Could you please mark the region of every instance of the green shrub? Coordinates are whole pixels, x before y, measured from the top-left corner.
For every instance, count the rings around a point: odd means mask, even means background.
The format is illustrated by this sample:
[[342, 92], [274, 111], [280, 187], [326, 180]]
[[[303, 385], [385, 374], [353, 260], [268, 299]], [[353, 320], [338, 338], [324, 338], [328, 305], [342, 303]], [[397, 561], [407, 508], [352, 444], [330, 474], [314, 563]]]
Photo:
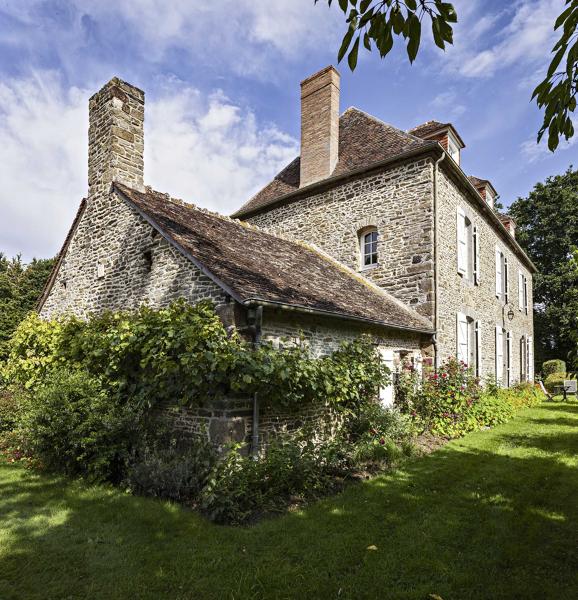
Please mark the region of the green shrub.
[[354, 468], [343, 438], [325, 439], [315, 436], [313, 431], [303, 430], [290, 435], [280, 436], [273, 441], [265, 453], [256, 460], [239, 454], [239, 446], [232, 447], [219, 461], [210, 475], [208, 484], [201, 492], [201, 507], [211, 520], [220, 523], [231, 523], [236, 524], [246, 522], [260, 513], [274, 512], [285, 508], [290, 501], [319, 497], [335, 485], [335, 478], [346, 474]]
[[229, 336], [211, 304], [204, 301], [192, 306], [183, 301], [176, 301], [166, 308], [155, 310], [145, 307], [133, 312], [106, 313], [92, 316], [86, 321], [73, 317], [47, 322], [33, 314], [23, 321], [12, 338], [9, 358], [1, 373], [9, 384], [37, 390], [51, 371], [64, 367], [84, 371], [100, 380], [110, 397], [120, 402], [133, 401], [150, 408], [157, 402], [176, 401], [186, 405], [201, 405], [206, 401], [231, 393], [250, 396], [256, 393], [271, 407], [301, 410], [306, 403], [327, 403], [343, 411], [354, 410], [368, 399], [377, 396], [378, 390], [389, 382], [389, 373], [369, 337], [342, 344], [333, 355], [318, 359], [311, 358], [305, 344], [279, 351], [266, 344], [255, 350], [236, 335]]
[[483, 388], [464, 363], [451, 358], [442, 364], [438, 372], [431, 374], [422, 383], [416, 373], [407, 370], [400, 375], [397, 393], [396, 403], [405, 414], [410, 414], [419, 428], [446, 437], [457, 437], [485, 426], [494, 426], [510, 419], [518, 409], [531, 406], [543, 400], [542, 396], [531, 383], [519, 384], [510, 388], [500, 388], [490, 379]]
[[545, 386], [548, 392], [553, 393], [557, 392], [557, 387], [563, 385], [565, 379], [567, 379], [567, 374], [564, 372], [555, 372], [547, 376], [544, 382], [544, 386]]
[[208, 481], [209, 476], [216, 463], [217, 457], [215, 449], [206, 438], [196, 438], [184, 444], [178, 444], [175, 439], [168, 440], [157, 437], [150, 445], [143, 441], [127, 469], [126, 484], [134, 493], [182, 502], [195, 502]]
[[21, 409], [22, 397], [21, 393], [17, 390], [0, 389], [0, 435], [6, 432], [9, 432], [15, 429], [18, 423], [21, 413]]
[[46, 383], [30, 396], [24, 407], [20, 426], [28, 453], [37, 458], [45, 468], [61, 471], [70, 475], [86, 477], [94, 481], [118, 481], [122, 475], [134, 443], [142, 429], [141, 413], [134, 406], [111, 401], [99, 380], [80, 371], [53, 370], [48, 377]]
[[554, 359], [546, 361], [542, 364], [542, 375], [545, 380], [549, 375], [557, 373], [566, 372], [566, 364], [563, 360], [559, 359]]

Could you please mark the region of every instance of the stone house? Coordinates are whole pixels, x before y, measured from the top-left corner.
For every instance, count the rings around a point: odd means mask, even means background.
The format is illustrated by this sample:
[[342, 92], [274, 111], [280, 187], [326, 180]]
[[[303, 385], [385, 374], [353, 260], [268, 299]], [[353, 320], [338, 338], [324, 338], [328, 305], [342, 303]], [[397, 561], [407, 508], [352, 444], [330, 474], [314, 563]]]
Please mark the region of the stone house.
[[[224, 323], [258, 342], [267, 341], [277, 346], [304, 338], [315, 356], [333, 351], [341, 341], [367, 333], [373, 336], [385, 362], [394, 369], [402, 359], [411, 360], [418, 369], [456, 354], [483, 376], [495, 377], [504, 385], [532, 377], [532, 264], [515, 240], [515, 222], [493, 210], [494, 188], [487, 180], [466, 177], [459, 164], [463, 142], [453, 125], [431, 122], [405, 132], [352, 107], [339, 115], [339, 73], [330, 66], [302, 82], [301, 154], [231, 217], [215, 214], [144, 186], [144, 92], [115, 77], [90, 99], [88, 193], [79, 208], [37, 308], [45, 319], [68, 312], [83, 316], [95, 311], [135, 308], [145, 302], [158, 308], [181, 296], [193, 303], [212, 298]], [[251, 429], [250, 407], [232, 404], [205, 414], [206, 425], [244, 437]], [[196, 431], [200, 415], [179, 415], [182, 428]], [[382, 391], [383, 402], [392, 402], [392, 388]]]

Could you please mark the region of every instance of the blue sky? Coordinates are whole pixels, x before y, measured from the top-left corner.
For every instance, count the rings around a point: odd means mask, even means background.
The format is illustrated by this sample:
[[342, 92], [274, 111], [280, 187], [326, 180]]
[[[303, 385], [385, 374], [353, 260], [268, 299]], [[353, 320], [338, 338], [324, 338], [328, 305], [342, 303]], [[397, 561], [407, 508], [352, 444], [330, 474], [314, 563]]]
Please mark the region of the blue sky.
[[[322, 0], [315, 7], [312, 0], [98, 0], [0, 0], [0, 251], [12, 256], [20, 251], [24, 258], [53, 256], [60, 247], [81, 197], [86, 193], [87, 98], [115, 75], [146, 90], [145, 183], [204, 207], [229, 214], [299, 152], [299, 81], [335, 60], [344, 27], [337, 5], [329, 9]], [[404, 130], [430, 119], [453, 122], [466, 144], [461, 163], [466, 173], [492, 180], [505, 206], [551, 174], [563, 172], [575, 159], [577, 146], [564, 145], [553, 155], [534, 142], [542, 117], [529, 98], [546, 67], [554, 40], [553, 23], [564, 0], [462, 0], [454, 2], [459, 16], [454, 46], [444, 53], [425, 40], [415, 65], [410, 66], [401, 47], [382, 62], [377, 55], [363, 54], [354, 74], [341, 64], [341, 110], [354, 105]]]

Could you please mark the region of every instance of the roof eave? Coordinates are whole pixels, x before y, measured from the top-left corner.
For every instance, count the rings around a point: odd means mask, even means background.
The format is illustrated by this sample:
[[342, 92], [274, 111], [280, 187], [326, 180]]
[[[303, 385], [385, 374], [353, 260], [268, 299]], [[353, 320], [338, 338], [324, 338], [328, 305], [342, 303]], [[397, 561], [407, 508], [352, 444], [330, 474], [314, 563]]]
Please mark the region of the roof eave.
[[365, 323], [391, 329], [427, 335], [432, 335], [435, 333], [434, 329], [427, 329], [417, 328], [395, 324], [373, 319], [321, 309], [308, 307], [297, 304], [290, 304], [277, 301], [266, 300], [258, 297], [254, 297], [245, 300], [241, 303], [246, 306], [253, 306], [257, 305], [274, 308], [329, 317], [345, 320]]
[[316, 192], [325, 188], [365, 173], [371, 171], [379, 169], [413, 157], [432, 152], [436, 152], [440, 154], [443, 150], [437, 141], [426, 141], [425, 145], [418, 148], [407, 151], [377, 162], [337, 175], [331, 176], [322, 180], [300, 188], [294, 191], [278, 197], [268, 204], [249, 210], [244, 211], [241, 209], [230, 216], [241, 219], [268, 211], [272, 207], [297, 198], [303, 195]]

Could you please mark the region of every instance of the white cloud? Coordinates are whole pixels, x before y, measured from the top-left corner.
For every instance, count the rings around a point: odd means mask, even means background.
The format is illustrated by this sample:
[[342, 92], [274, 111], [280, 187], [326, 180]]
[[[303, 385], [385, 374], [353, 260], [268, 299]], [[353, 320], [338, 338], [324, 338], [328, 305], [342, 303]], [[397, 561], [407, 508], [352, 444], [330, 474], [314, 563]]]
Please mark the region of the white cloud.
[[[576, 136], [567, 141], [562, 138], [561, 137], [559, 145], [555, 152], [555, 155], [549, 150], [547, 144], [548, 132], [546, 132], [540, 144], [538, 144], [535, 137], [526, 140], [520, 144], [520, 150], [522, 155], [529, 163], [533, 163], [548, 159], [554, 156], [558, 156], [564, 151], [575, 146], [578, 142], [578, 137]], [[575, 130], [578, 131], [578, 116], [573, 121]]]
[[430, 103], [430, 105], [435, 112], [434, 118], [437, 120], [449, 120], [461, 116], [466, 110], [466, 106], [460, 103], [460, 95], [454, 90], [448, 90], [437, 95]]
[[454, 47], [449, 47], [446, 58], [449, 70], [463, 76], [474, 78], [491, 77], [498, 71], [516, 65], [529, 65], [538, 62], [546, 64], [556, 35], [553, 29], [555, 18], [564, 9], [564, 0], [529, 0], [515, 2], [512, 8], [508, 7], [493, 14], [488, 13], [488, 3], [477, 1], [462, 4], [458, 2], [456, 7], [460, 20], [456, 27]]
[[[58, 251], [80, 200], [87, 190], [87, 161], [88, 91], [65, 87], [54, 72], [37, 72], [34, 77], [5, 81], [0, 84], [0, 178], [0, 250], [10, 254], [22, 251], [25, 258], [53, 255]], [[145, 181], [157, 189], [221, 212], [229, 212], [238, 207], [298, 152], [296, 140], [270, 125], [259, 123], [251, 111], [237, 105], [218, 91], [207, 96], [176, 81], [167, 81], [159, 96], [147, 100], [145, 125]]]
[[35, 32], [32, 44], [26, 44], [24, 35], [14, 36], [14, 42], [31, 50], [49, 46], [69, 72], [75, 72], [75, 58], [77, 51], [85, 50], [93, 31], [102, 45], [109, 41], [115, 48], [121, 41], [139, 52], [143, 61], [154, 64], [162, 63], [173, 50], [186, 54], [193, 70], [197, 66], [217, 65], [228, 72], [262, 78], [274, 78], [279, 71], [279, 60], [295, 60], [303, 56], [303, 52], [314, 48], [337, 47], [343, 28], [341, 11], [329, 8], [322, 2], [315, 6], [312, 0], [222, 0], [206, 2], [186, 0], [102, 0], [63, 0], [61, 12], [67, 15], [60, 20], [47, 15], [43, 0], [27, 0], [27, 2], [10, 4], [5, 8], [26, 27]]

